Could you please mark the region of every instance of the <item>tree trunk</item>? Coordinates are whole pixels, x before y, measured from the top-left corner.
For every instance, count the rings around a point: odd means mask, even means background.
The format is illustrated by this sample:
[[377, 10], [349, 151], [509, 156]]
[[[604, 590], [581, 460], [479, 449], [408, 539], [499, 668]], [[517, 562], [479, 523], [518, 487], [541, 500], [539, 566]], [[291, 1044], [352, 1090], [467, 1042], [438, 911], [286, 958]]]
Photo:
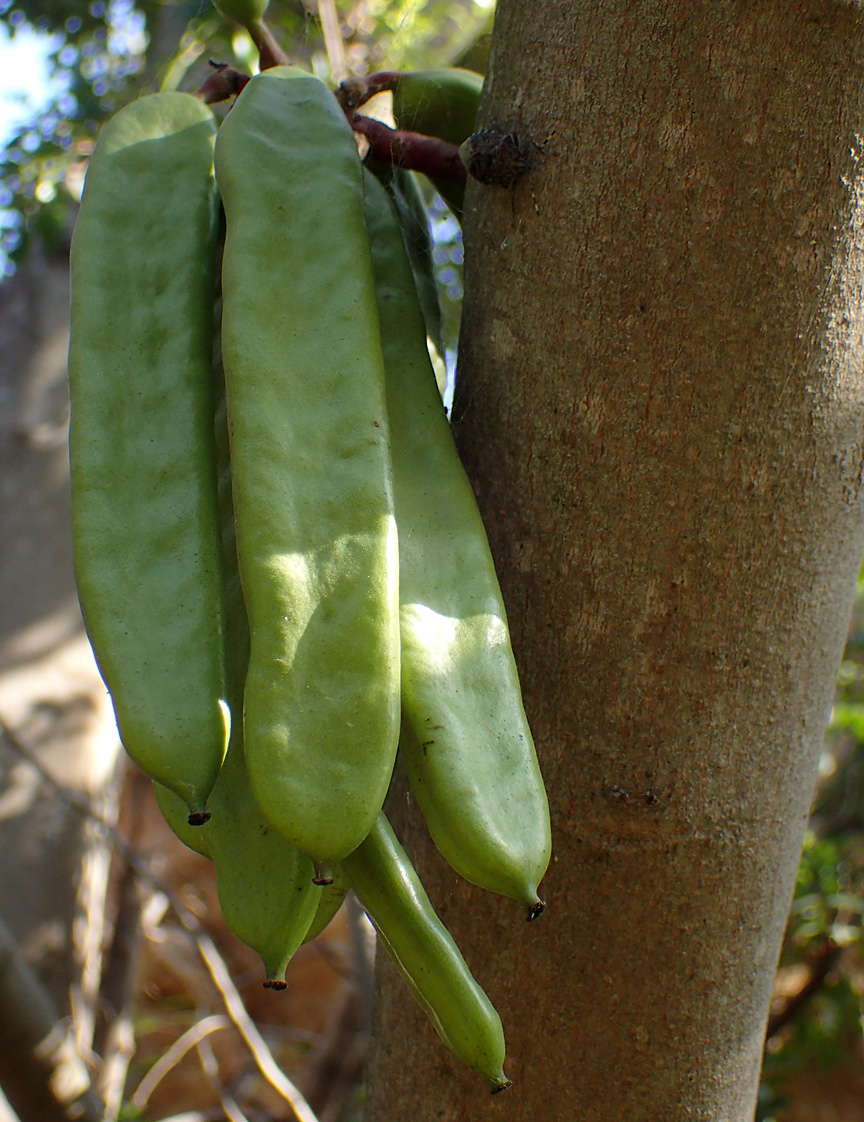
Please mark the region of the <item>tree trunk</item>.
[[[19, 271], [0, 288], [0, 588], [0, 919], [3, 925], [4, 1000], [0, 1002], [0, 1038], [5, 1044], [0, 1080], [22, 1119], [51, 1117], [44, 1104], [66, 1094], [75, 1101], [90, 1077], [74, 1051], [87, 1056], [93, 1043], [104, 931], [104, 909], [110, 849], [103, 832], [62, 801], [55, 788], [42, 782], [41, 769], [86, 802], [95, 814], [111, 816], [118, 742], [110, 705], [83, 631], [72, 572], [67, 432], [68, 264], [35, 248]], [[24, 1061], [20, 1059], [53, 1009], [70, 1022], [58, 1026], [57, 1037]], [[74, 1105], [80, 1116], [96, 1117], [92, 1094]], [[35, 1005], [27, 995], [39, 980], [45, 991]], [[27, 975], [17, 958], [18, 951], [34, 973]], [[18, 948], [4, 946], [13, 937]]]
[[447, 923], [503, 1016], [514, 1088], [496, 1100], [445, 1051], [389, 968], [381, 971], [366, 1122], [453, 1120], [624, 1122], [744, 1122], [753, 1116], [768, 1003], [864, 538], [861, 486], [864, 467], [862, 148], [864, 113], [861, 9], [817, 0], [791, 4], [633, 0], [500, 0], [482, 121], [517, 131], [536, 167], [511, 189], [475, 186], [467, 202], [465, 305], [455, 430], [490, 533], [553, 814], [554, 859], [545, 883], [548, 913], [527, 927], [516, 906], [460, 883], [433, 852], [413, 803], [397, 798], [393, 815]]

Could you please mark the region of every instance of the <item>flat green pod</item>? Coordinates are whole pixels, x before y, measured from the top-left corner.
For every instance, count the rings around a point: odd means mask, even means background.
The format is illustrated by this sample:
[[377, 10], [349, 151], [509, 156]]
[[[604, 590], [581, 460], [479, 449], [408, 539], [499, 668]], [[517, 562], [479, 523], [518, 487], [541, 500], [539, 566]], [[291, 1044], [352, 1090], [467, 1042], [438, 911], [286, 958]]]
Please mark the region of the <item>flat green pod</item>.
[[246, 85], [218, 134], [215, 170], [226, 213], [222, 332], [239, 567], [252, 638], [244, 698], [245, 754], [250, 781], [261, 810], [288, 840], [322, 867], [343, 858], [363, 840], [384, 800], [395, 757], [399, 727], [398, 565], [383, 371], [374, 286], [363, 210], [363, 174], [353, 135], [332, 93], [319, 80], [291, 67], [263, 71]]
[[400, 168], [394, 168], [389, 182], [384, 181], [398, 212], [427, 333], [439, 355], [445, 354], [442, 339], [442, 312], [433, 256], [433, 243], [428, 213], [420, 184], [416, 173]]
[[221, 14], [227, 18], [234, 21], [248, 29], [256, 27], [263, 18], [269, 5], [269, 0], [214, 0], [214, 5]]
[[440, 138], [458, 146], [474, 132], [484, 80], [482, 74], [462, 68], [434, 68], [425, 70], [398, 73], [393, 84], [393, 113], [398, 127]]
[[434, 264], [432, 234], [428, 212], [417, 173], [372, 159], [367, 156], [364, 167], [375, 175], [388, 191], [397, 209], [411, 264], [428, 336], [440, 356], [444, 353], [442, 333], [442, 310]]
[[367, 215], [378, 296], [390, 418], [395, 507], [399, 534], [402, 695], [402, 736], [399, 750], [415, 796], [438, 848], [455, 870], [471, 882], [521, 901], [532, 918], [543, 910], [536, 890], [549, 862], [551, 843], [547, 798], [525, 712], [502, 599], [482, 519], [450, 431], [427, 351], [424, 323], [396, 214], [384, 189], [370, 175], [367, 187]]
[[217, 203], [212, 167], [216, 123], [209, 109], [189, 94], [167, 93], [145, 97], [123, 109], [105, 127], [90, 162], [71, 248], [71, 339], [70, 344], [72, 517], [76, 575], [83, 615], [99, 668], [113, 699], [121, 739], [130, 756], [147, 775], [176, 792], [199, 819], [226, 752], [229, 732], [224, 651], [224, 616], [213, 436], [212, 341]]
[[159, 807], [172, 831], [188, 847], [214, 861], [218, 896], [223, 918], [233, 934], [262, 957], [265, 970], [265, 986], [276, 989], [284, 988], [286, 966], [300, 945], [316, 937], [334, 916], [348, 887], [342, 877], [323, 889], [313, 884], [313, 867], [310, 861], [286, 841], [262, 815], [252, 794], [244, 766], [242, 743], [233, 741], [207, 806], [212, 817], [203, 826], [190, 826], [183, 811], [185, 805], [173, 792], [158, 784], [153, 785]]
[[505, 1043], [500, 1017], [469, 969], [459, 949], [435, 911], [416, 872], [382, 812], [362, 845], [341, 864], [344, 874], [374, 926], [382, 942], [418, 1003], [426, 1012], [444, 1043], [459, 1057], [487, 1080], [494, 1094], [511, 1086], [503, 1070]]
[[340, 908], [349, 889], [348, 883], [341, 868], [337, 866], [333, 871], [333, 879], [331, 883], [320, 887], [317, 908], [311, 924], [302, 942], [307, 943], [318, 937], [328, 926], [335, 917]]
[[246, 772], [242, 743], [238, 733], [237, 742], [233, 741], [208, 803], [211, 817], [204, 827], [206, 846], [215, 864], [219, 903], [225, 923], [233, 933], [261, 956], [265, 970], [265, 986], [276, 989], [284, 988], [287, 963], [305, 940], [324, 891], [313, 883], [313, 867], [310, 860], [284, 839], [261, 812], [253, 795]]
[[153, 780], [153, 789], [156, 800], [163, 817], [175, 836], [185, 845], [202, 856], [212, 860], [212, 856], [206, 842], [206, 833], [202, 825], [190, 825], [186, 805], [181, 798], [168, 788]]
[[[462, 68], [437, 68], [396, 74], [392, 89], [394, 117], [398, 127], [443, 139], [458, 146], [462, 144], [474, 131], [484, 80], [481, 74]], [[439, 193], [461, 222], [465, 185], [436, 177], [431, 180]]]
[[231, 932], [262, 956], [267, 987], [283, 989], [286, 965], [301, 943], [315, 937], [335, 913], [345, 891], [344, 880], [322, 889], [312, 884], [313, 866], [264, 819], [250, 788], [243, 752], [241, 719], [243, 686], [249, 655], [248, 625], [238, 572], [233, 511], [233, 494], [219, 328], [222, 301], [218, 299], [213, 312], [217, 327], [214, 343], [215, 438], [227, 624], [226, 645], [231, 708], [238, 718], [232, 722], [231, 746], [206, 806], [211, 818], [201, 827], [187, 824], [180, 800], [166, 788], [154, 783], [157, 800], [169, 826], [184, 844], [215, 861], [219, 905]]

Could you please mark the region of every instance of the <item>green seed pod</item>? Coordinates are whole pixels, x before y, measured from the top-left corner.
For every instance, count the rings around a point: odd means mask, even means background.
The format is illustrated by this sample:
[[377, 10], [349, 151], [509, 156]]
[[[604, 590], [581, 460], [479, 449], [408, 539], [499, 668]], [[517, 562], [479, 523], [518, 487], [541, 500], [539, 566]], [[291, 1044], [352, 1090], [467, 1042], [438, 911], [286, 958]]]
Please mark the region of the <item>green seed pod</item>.
[[[248, 777], [240, 777], [245, 789], [240, 799], [234, 798], [234, 812], [239, 806], [251, 817], [245, 826], [235, 823], [229, 827], [229, 837], [214, 849], [223, 855], [217, 867], [217, 887], [220, 868], [222, 873], [221, 894], [227, 898], [232, 932], [263, 956], [269, 988], [282, 988], [277, 984], [284, 978], [285, 966], [296, 947], [297, 933], [307, 921], [306, 884], [316, 902], [314, 914], [302, 939], [303, 945], [316, 939], [336, 916], [349, 888], [340, 867], [335, 868], [333, 883], [322, 887], [312, 885], [310, 864], [296, 866], [290, 856], [298, 852], [263, 823], [256, 806], [245, 793], [248, 789]], [[191, 849], [212, 860], [208, 836], [210, 830], [218, 833], [224, 810], [230, 809], [216, 791], [210, 802], [218, 808], [215, 823], [212, 817], [204, 828], [189, 826], [182, 800], [160, 784], [153, 783], [154, 792], [163, 817], [178, 839]], [[264, 867], [250, 863], [260, 858], [264, 845], [257, 839], [249, 848], [250, 824], [253, 840], [255, 830], [267, 830], [274, 840], [266, 846]], [[288, 868], [288, 892], [273, 892]], [[230, 854], [232, 840], [240, 845], [235, 861]], [[276, 852], [275, 841], [280, 843], [280, 854]], [[253, 902], [251, 908], [246, 901], [250, 894]], [[300, 883], [292, 878], [299, 871]], [[225, 849], [229, 863], [226, 871]]]
[[[440, 138], [459, 146], [473, 133], [483, 85], [483, 76], [472, 71], [458, 68], [444, 68], [396, 74], [393, 86], [393, 114], [398, 127]], [[449, 180], [434, 178], [432, 182], [455, 216], [461, 220], [463, 206], [464, 186]]]
[[230, 432], [238, 559], [252, 637], [244, 699], [245, 759], [258, 805], [285, 838], [321, 866], [340, 860], [365, 838], [384, 799], [396, 754], [399, 720], [398, 564], [383, 373], [373, 277], [363, 210], [363, 174], [351, 129], [331, 92], [322, 82], [294, 68], [278, 67], [252, 78], [219, 131], [215, 169], [226, 213], [222, 336]]
[[199, 825], [190, 825], [188, 821], [188, 810], [182, 799], [172, 791], [158, 782], [153, 781], [153, 789], [156, 800], [163, 817], [175, 836], [185, 845], [202, 856], [212, 860], [212, 856], [206, 842], [206, 829]]
[[187, 826], [181, 801], [170, 790], [154, 783], [157, 800], [169, 826], [184, 844], [214, 861], [219, 902], [224, 921], [233, 934], [262, 956], [268, 988], [283, 989], [286, 966], [300, 945], [318, 934], [337, 911], [342, 898], [336, 899], [340, 886], [323, 889], [312, 884], [313, 864], [295, 849], [264, 819], [252, 795], [244, 765], [242, 740], [238, 721], [228, 753], [207, 806], [212, 816], [202, 828]]
[[[283, 988], [286, 965], [300, 944], [316, 936], [342, 903], [338, 884], [323, 890], [312, 885], [313, 866], [264, 819], [251, 792], [243, 755], [242, 724], [239, 718], [233, 722], [232, 745], [207, 805], [212, 817], [202, 829], [187, 826], [178, 799], [166, 788], [155, 785], [156, 797], [165, 818], [182, 842], [215, 861], [218, 893], [224, 919], [232, 932], [262, 956], [268, 987]], [[215, 439], [226, 595], [228, 661], [231, 709], [238, 715], [242, 710], [242, 694], [249, 653], [248, 624], [239, 580], [234, 529], [232, 484], [219, 327], [221, 301], [217, 301], [214, 347], [215, 393]]]
[[501, 595], [483, 524], [446, 420], [426, 347], [425, 328], [396, 215], [384, 189], [370, 175], [367, 187], [367, 218], [376, 281], [387, 384], [396, 515], [399, 532], [402, 693], [403, 730], [400, 751], [414, 793], [435, 842], [452, 867], [469, 881], [524, 903], [531, 919], [543, 909], [536, 891], [550, 857], [550, 825], [546, 795], [525, 713]]
[[198, 821], [225, 754], [228, 738], [222, 583], [214, 459], [211, 349], [217, 207], [212, 171], [215, 122], [210, 110], [189, 94], [167, 93], [145, 97], [122, 110], [104, 129], [91, 160], [71, 251], [72, 300], [70, 345], [72, 517], [77, 582], [84, 619], [99, 667], [111, 694], [123, 744], [143, 772], [177, 792]]
[[404, 980], [431, 1020], [441, 1039], [455, 1054], [488, 1080], [494, 1094], [511, 1086], [503, 1071], [505, 1044], [500, 1018], [486, 995], [472, 975], [451, 936], [435, 912], [414, 869], [384, 815], [380, 813], [367, 839], [342, 864], [343, 871]]
[[318, 937], [326, 928], [336, 915], [348, 891], [348, 882], [339, 866], [334, 871], [334, 878], [331, 884], [318, 889], [319, 899], [315, 915], [303, 941], [307, 943]]
[[393, 114], [398, 127], [440, 138], [458, 146], [474, 132], [484, 79], [482, 75], [469, 70], [457, 68], [441, 68], [397, 74], [393, 87]]
[[269, 5], [269, 0], [214, 0], [214, 4], [218, 11], [226, 18], [235, 22], [248, 29], [258, 24], [264, 16]]
[[265, 986], [276, 989], [285, 988], [285, 970], [292, 956], [304, 940], [317, 911], [323, 890], [312, 883], [313, 869], [311, 861], [288, 843], [262, 815], [252, 794], [245, 768], [242, 743], [233, 741], [208, 804], [212, 816], [206, 827], [206, 843], [216, 867], [218, 897], [223, 917], [230, 930], [262, 957], [266, 975]]
[[428, 212], [418, 176], [415, 172], [367, 157], [364, 165], [379, 179], [393, 199], [398, 212], [425, 321], [427, 333], [439, 354], [443, 354], [442, 335], [442, 311], [433, 259], [433, 245]]

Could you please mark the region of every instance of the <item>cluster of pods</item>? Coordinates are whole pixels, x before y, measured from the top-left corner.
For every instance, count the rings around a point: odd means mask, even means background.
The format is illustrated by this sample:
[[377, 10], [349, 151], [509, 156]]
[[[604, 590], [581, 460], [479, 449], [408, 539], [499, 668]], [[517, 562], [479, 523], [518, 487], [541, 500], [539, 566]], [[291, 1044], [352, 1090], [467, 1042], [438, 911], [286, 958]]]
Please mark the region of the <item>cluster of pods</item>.
[[[91, 160], [72, 248], [71, 451], [76, 572], [85, 622], [127, 752], [153, 781], [164, 815], [182, 841], [214, 860], [221, 908], [229, 928], [262, 955], [268, 987], [281, 988], [290, 956], [325, 926], [350, 886], [444, 1041], [498, 1091], [507, 1086], [501, 1021], [435, 911], [382, 810], [398, 754], [437, 848], [463, 878], [520, 902], [531, 919], [543, 909], [537, 892], [550, 850], [547, 800], [523, 706], [503, 605], [484, 528], [450, 432], [427, 348], [433, 278], [422, 195], [412, 173], [388, 168], [382, 182], [361, 160], [349, 115], [327, 84], [297, 68], [276, 65], [247, 81], [221, 126], [204, 100], [182, 92], [149, 95], [122, 110], [105, 128]], [[464, 101], [466, 81], [476, 102], [480, 82], [439, 70], [420, 103], [447, 119], [449, 88]]]

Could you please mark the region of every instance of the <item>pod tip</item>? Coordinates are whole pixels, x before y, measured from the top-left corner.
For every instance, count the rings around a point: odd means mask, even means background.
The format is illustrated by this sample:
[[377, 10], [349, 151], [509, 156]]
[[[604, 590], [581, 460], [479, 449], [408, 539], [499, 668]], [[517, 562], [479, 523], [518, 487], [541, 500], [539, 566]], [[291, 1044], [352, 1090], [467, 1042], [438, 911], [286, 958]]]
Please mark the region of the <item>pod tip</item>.
[[334, 876], [333, 871], [329, 865], [316, 863], [314, 874], [312, 880], [315, 885], [322, 886], [327, 886], [333, 883]]
[[513, 1083], [502, 1072], [500, 1077], [495, 1082], [490, 1091], [490, 1095], [497, 1095], [511, 1087]]
[[188, 825], [197, 827], [203, 825], [211, 818], [211, 813], [205, 809], [192, 810], [188, 817]]
[[535, 903], [531, 904], [527, 910], [526, 918], [527, 922], [531, 922], [538, 918], [546, 909], [546, 902], [543, 900], [538, 898]]
[[287, 989], [288, 985], [284, 978], [267, 978], [263, 983], [263, 987], [269, 989], [276, 991], [282, 991]]

